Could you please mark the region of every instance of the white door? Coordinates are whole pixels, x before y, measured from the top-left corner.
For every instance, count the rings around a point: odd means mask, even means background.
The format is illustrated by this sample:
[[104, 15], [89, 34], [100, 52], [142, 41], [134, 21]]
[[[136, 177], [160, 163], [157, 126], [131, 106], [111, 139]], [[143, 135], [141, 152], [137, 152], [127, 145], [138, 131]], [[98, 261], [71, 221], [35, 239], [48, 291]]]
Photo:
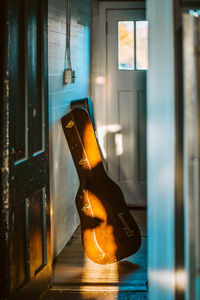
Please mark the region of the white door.
[[107, 134], [108, 173], [119, 184], [124, 194], [127, 203], [131, 205], [142, 206], [146, 206], [146, 71], [148, 67], [147, 47], [148, 25], [145, 19], [145, 9], [131, 9], [127, 10], [107, 10], [107, 73], [108, 79], [107, 94], [108, 98], [107, 109], [107, 123], [109, 131]]

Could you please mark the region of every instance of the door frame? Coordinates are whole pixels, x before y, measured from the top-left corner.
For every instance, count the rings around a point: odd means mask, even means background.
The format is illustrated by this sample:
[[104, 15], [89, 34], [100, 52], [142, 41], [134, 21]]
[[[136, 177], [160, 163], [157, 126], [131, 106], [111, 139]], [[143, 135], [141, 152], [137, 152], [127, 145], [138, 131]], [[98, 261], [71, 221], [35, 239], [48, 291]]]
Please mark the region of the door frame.
[[200, 43], [199, 32], [200, 17], [196, 17], [186, 12], [183, 16], [183, 51], [184, 71], [183, 75], [184, 95], [184, 218], [185, 224], [184, 228], [185, 240], [185, 269], [188, 275], [188, 279], [186, 293], [186, 299], [199, 299], [200, 295], [200, 290], [199, 286], [200, 282], [199, 270], [200, 266], [200, 223], [199, 219], [200, 215], [200, 191], [199, 187], [200, 171], [199, 160], [200, 162], [200, 115], [199, 111], [200, 105], [200, 92], [198, 86], [200, 76], [199, 67], [199, 54], [196, 50]]
[[0, 276], [0, 280], [1, 296], [3, 300], [6, 296], [9, 288], [9, 267], [8, 263], [9, 255], [9, 194], [9, 162], [10, 158], [9, 153], [9, 137], [6, 135], [9, 130], [9, 118], [8, 114], [9, 110], [8, 83], [8, 27], [7, 23], [8, 17], [8, 4], [6, 0], [2, 4], [0, 12], [0, 23], [1, 41], [2, 45], [0, 48], [0, 109], [0, 163], [1, 167], [0, 176], [0, 243], [1, 247], [0, 264], [0, 271], [2, 275]]
[[[0, 284], [1, 292], [0, 299], [37, 299], [42, 292], [48, 288], [51, 281], [52, 269], [52, 262], [51, 251], [48, 252], [47, 259], [50, 263], [46, 265], [42, 271], [35, 276], [32, 280], [28, 282], [20, 289], [20, 293], [17, 291], [12, 291], [12, 267], [11, 263], [12, 243], [12, 237], [15, 233], [13, 229], [14, 227], [14, 222], [11, 210], [13, 200], [12, 199], [14, 192], [12, 181], [13, 171], [12, 171], [14, 162], [12, 152], [12, 129], [15, 124], [13, 124], [12, 115], [12, 105], [9, 93], [10, 86], [9, 83], [9, 53], [10, 43], [9, 38], [11, 25], [9, 21], [11, 9], [11, 1], [4, 1], [1, 6], [0, 15], [0, 29], [1, 37], [0, 58], [0, 132], [1, 136], [0, 143], [0, 161], [1, 165], [0, 176], [0, 243], [1, 247], [0, 264], [0, 270], [1, 274], [0, 279]], [[48, 17], [48, 0], [42, 0], [40, 8], [43, 14], [43, 18], [41, 35], [43, 39], [43, 47], [45, 55], [43, 57], [43, 70], [44, 86], [43, 91], [47, 109], [47, 121], [48, 119], [48, 44], [47, 35], [48, 31], [47, 27]], [[50, 232], [48, 232], [48, 249], [50, 250], [51, 246], [50, 239]], [[48, 122], [45, 128], [45, 133], [48, 138], [49, 131]], [[49, 215], [49, 201], [48, 199], [47, 212]], [[47, 146], [47, 161], [48, 159], [48, 144]]]
[[117, 10], [134, 9], [138, 8], [145, 9], [146, 7], [145, 1], [114, 1], [110, 2], [104, 1], [93, 1], [92, 8], [93, 12], [92, 27], [92, 42], [91, 75], [91, 96], [93, 100], [94, 108], [94, 112], [96, 123], [97, 133], [99, 141], [105, 161], [105, 166], [107, 170], [107, 163], [105, 155], [107, 147], [106, 139], [104, 142], [103, 140], [103, 132], [104, 128], [108, 125], [108, 117], [107, 113], [108, 103], [108, 72], [107, 49], [107, 10]]
[[[138, 7], [133, 9], [107, 9], [106, 13], [107, 23], [107, 34], [106, 38], [107, 46], [107, 105], [106, 109], [108, 130], [105, 138], [107, 146], [106, 152], [108, 155], [107, 163], [108, 167], [108, 174], [118, 183], [122, 190], [126, 200], [126, 202], [129, 206], [146, 207], [146, 119], [146, 78], [147, 70], [140, 70], [136, 65], [136, 58], [139, 54], [136, 50], [137, 47], [136, 28], [137, 21], [146, 20], [145, 8]], [[134, 59], [135, 65], [133, 70], [121, 70], [117, 67], [118, 53], [118, 35], [117, 22], [126, 20], [129, 21], [134, 21], [135, 30], [134, 39]], [[113, 147], [115, 135], [119, 133], [122, 135], [124, 150], [118, 157], [115, 153], [116, 149]], [[116, 123], [120, 128], [113, 129], [111, 134], [109, 129], [110, 125], [116, 127]], [[141, 161], [143, 161], [143, 178], [140, 177], [141, 165]], [[141, 132], [141, 125], [144, 121], [144, 130]], [[131, 123], [126, 123], [125, 119]], [[143, 139], [142, 147], [140, 143]], [[144, 109], [140, 112], [143, 105]], [[144, 148], [144, 152], [140, 151]]]

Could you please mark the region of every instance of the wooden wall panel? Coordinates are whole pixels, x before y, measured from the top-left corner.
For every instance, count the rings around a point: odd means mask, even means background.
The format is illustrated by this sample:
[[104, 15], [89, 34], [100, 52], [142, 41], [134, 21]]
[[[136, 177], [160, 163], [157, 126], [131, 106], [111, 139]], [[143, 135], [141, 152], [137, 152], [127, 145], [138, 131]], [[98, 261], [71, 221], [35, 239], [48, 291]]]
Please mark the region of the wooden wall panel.
[[44, 208], [44, 195], [43, 190], [40, 190], [32, 195], [29, 199], [29, 249], [30, 271], [30, 278], [37, 274], [38, 271], [43, 267], [44, 263], [44, 255], [45, 257], [44, 251], [47, 247], [43, 245], [46, 244], [46, 240], [43, 239], [44, 223], [43, 206]]
[[[118, 101], [119, 109], [118, 108], [119, 115], [118, 122], [122, 127], [121, 131], [121, 135], [123, 146], [122, 152], [119, 156], [119, 162], [118, 169], [119, 177], [120, 181], [132, 179], [134, 176], [134, 172], [136, 171], [134, 163], [133, 155], [134, 151], [134, 125], [133, 116], [132, 118], [134, 108], [133, 99], [133, 95], [132, 91], [127, 91], [123, 90], [125, 91], [119, 91], [119, 97]], [[127, 115], [127, 111], [129, 112]]]
[[46, 218], [47, 220], [46, 211], [46, 192], [45, 188], [43, 188], [33, 194], [28, 198], [24, 199], [19, 196], [13, 217], [14, 226], [13, 235], [14, 240], [12, 250], [13, 263], [12, 272], [12, 286], [16, 289], [21, 287], [29, 280], [33, 277], [46, 265], [47, 261], [47, 253]]
[[27, 35], [27, 76], [28, 74], [27, 83], [28, 111], [28, 132], [29, 156], [37, 152], [42, 150], [42, 132], [43, 128], [42, 119], [42, 106], [41, 83], [41, 58], [40, 51], [41, 47], [40, 34], [40, 10], [39, 1], [27, 1], [28, 30]]
[[[10, 52], [12, 71], [10, 74], [11, 79], [10, 90], [10, 95], [12, 99], [15, 99], [13, 103], [15, 107], [13, 117], [15, 126], [14, 127], [13, 137], [14, 141], [13, 153], [15, 156], [15, 161], [25, 159], [29, 156], [43, 149], [44, 140], [43, 104], [44, 105], [43, 101], [41, 81], [41, 71], [42, 61], [41, 50], [40, 9], [39, 1], [31, 2], [33, 1], [20, 0], [16, 0], [12, 2], [16, 9], [12, 11], [12, 21], [14, 25], [11, 34], [12, 45]], [[28, 31], [26, 29], [26, 23], [27, 21]]]
[[25, 92], [24, 88], [25, 82], [25, 54], [24, 52], [25, 40], [24, 21], [25, 23], [24, 14], [24, 0], [14, 0], [13, 3], [14, 8], [11, 12], [11, 16], [13, 25], [10, 38], [11, 42], [10, 55], [10, 64], [11, 68], [10, 75], [10, 97], [14, 99], [13, 103], [14, 107], [14, 113], [13, 117], [14, 121], [13, 139], [14, 144], [12, 149], [15, 161], [25, 158], [26, 154], [26, 132], [25, 128], [26, 124], [26, 117], [25, 112], [26, 108], [25, 97]]
[[28, 264], [26, 244], [27, 235], [26, 228], [26, 221], [25, 202], [23, 198], [22, 201], [16, 208], [15, 213], [13, 217], [14, 219], [14, 227], [13, 236], [14, 242], [13, 240], [12, 255], [13, 259], [12, 278], [12, 286], [18, 289], [19, 288], [26, 282], [28, 276], [27, 271], [27, 264]]
[[138, 101], [137, 105], [138, 115], [137, 125], [138, 133], [138, 179], [140, 181], [146, 181], [146, 92], [144, 91], [138, 91]]

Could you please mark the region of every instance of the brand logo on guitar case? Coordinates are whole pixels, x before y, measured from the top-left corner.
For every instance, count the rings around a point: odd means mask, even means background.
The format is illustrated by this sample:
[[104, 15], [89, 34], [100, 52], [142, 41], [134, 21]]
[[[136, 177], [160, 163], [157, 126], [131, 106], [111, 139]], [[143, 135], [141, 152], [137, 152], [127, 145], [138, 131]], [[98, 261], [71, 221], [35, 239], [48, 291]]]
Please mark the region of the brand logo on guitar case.
[[123, 230], [124, 230], [127, 237], [130, 237], [134, 235], [134, 229], [131, 229], [128, 224], [123, 215], [125, 214], [122, 212], [120, 213], [118, 213], [117, 216], [118, 216], [120, 220], [123, 225]]

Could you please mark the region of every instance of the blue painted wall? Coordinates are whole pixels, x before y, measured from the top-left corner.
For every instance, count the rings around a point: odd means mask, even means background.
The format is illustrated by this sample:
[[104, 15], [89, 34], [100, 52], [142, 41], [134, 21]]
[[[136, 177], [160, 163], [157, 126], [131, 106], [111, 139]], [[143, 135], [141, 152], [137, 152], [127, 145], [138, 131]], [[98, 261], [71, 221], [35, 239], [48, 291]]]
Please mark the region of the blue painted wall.
[[79, 182], [69, 151], [68, 146], [63, 134], [60, 122], [61, 117], [69, 110], [70, 101], [89, 96], [90, 62], [90, 31], [91, 9], [91, 0], [72, 0], [71, 27], [71, 57], [72, 67], [76, 73], [76, 78], [74, 84], [63, 85], [63, 76], [66, 38], [66, 16], [67, 0], [48, 0], [48, 34], [49, 88], [50, 144], [50, 180], [51, 192], [53, 252], [53, 257], [57, 256], [71, 236], [79, 223], [79, 219], [76, 210], [74, 201]]

